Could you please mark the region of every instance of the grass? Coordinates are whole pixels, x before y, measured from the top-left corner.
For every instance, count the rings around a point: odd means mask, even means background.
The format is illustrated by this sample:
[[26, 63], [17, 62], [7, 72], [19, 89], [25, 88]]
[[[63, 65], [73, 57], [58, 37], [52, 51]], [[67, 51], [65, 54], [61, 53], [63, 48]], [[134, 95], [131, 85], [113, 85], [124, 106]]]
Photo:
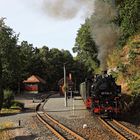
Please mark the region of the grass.
[[[8, 129], [12, 128], [14, 125], [12, 122], [3, 122], [5, 123], [1, 123], [0, 126], [0, 140], [10, 140], [12, 135], [13, 134], [9, 133]], [[13, 140], [14, 140], [14, 139], [13, 138]]]
[[20, 112], [22, 110], [18, 109], [6, 109], [4, 108], [2, 109], [0, 114], [15, 114]]

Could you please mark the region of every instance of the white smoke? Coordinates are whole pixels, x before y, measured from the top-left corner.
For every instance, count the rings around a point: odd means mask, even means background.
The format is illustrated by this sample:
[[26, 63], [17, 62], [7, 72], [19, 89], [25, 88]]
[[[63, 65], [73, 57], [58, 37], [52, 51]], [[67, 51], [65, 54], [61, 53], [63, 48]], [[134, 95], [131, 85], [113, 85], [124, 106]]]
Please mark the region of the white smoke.
[[86, 16], [87, 17], [93, 13], [94, 5], [94, 0], [43, 0], [43, 8], [46, 14], [51, 17], [57, 19], [63, 19], [61, 20], [71, 19], [75, 17], [79, 14], [80, 11], [83, 11], [84, 16]]
[[108, 56], [113, 50], [116, 45], [118, 39], [120, 35], [119, 28], [112, 22], [111, 22], [117, 15], [117, 13], [113, 5], [112, 5], [107, 2], [100, 0], [95, 0], [94, 6], [95, 4], [94, 14], [93, 16], [90, 24], [91, 28], [91, 33], [94, 40], [98, 47], [98, 58], [100, 61], [102, 70], [108, 69], [107, 68], [107, 60]]
[[83, 11], [83, 14], [84, 18], [90, 17], [93, 14], [90, 24], [91, 30], [91, 34], [94, 40], [98, 47], [98, 58], [100, 61], [102, 70], [107, 69], [107, 60], [108, 56], [112, 51], [116, 45], [118, 39], [120, 35], [119, 28], [112, 22], [111, 22], [117, 15], [117, 13], [114, 5], [115, 3], [115, 1], [113, 0], [43, 0], [43, 8], [46, 14], [53, 18], [61, 20], [66, 20], [71, 19], [75, 17], [79, 14], [80, 11]]

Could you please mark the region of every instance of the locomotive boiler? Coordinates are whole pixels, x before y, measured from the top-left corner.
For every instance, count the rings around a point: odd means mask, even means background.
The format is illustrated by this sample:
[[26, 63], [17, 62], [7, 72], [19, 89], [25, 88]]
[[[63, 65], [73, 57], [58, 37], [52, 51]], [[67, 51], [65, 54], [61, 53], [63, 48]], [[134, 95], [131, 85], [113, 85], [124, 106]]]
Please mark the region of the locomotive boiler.
[[86, 107], [92, 111], [93, 113], [100, 114], [104, 114], [111, 115], [120, 113], [120, 109], [121, 91], [121, 86], [117, 85], [114, 78], [113, 79], [112, 75], [108, 75], [106, 71], [103, 71], [105, 72], [101, 75], [97, 75], [92, 79], [88, 79], [84, 82], [80, 84], [80, 93], [85, 103]]

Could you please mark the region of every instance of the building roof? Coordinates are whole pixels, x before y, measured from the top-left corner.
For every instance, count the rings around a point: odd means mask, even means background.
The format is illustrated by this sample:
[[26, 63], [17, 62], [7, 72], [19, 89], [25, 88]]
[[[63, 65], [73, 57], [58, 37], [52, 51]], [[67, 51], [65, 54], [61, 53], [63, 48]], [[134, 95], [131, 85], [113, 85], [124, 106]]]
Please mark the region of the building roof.
[[36, 75], [33, 75], [31, 76], [26, 80], [23, 81], [23, 83], [41, 83], [46, 84], [46, 81], [41, 78], [40, 77]]

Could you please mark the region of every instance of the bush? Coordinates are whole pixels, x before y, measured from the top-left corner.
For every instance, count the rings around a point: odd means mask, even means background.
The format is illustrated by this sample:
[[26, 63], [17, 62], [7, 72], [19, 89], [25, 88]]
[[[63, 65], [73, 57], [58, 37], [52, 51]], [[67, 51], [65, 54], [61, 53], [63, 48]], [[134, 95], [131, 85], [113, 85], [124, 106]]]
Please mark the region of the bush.
[[12, 102], [12, 108], [17, 108], [24, 109], [24, 103], [14, 100]]
[[133, 93], [132, 96], [132, 100], [130, 105], [129, 112], [134, 113], [135, 114], [140, 112], [140, 94], [138, 93]]
[[129, 87], [131, 90], [131, 91], [133, 94], [133, 95], [137, 96], [134, 94], [140, 94], [140, 83], [139, 85], [140, 81], [140, 76], [139, 72], [137, 73], [134, 74], [136, 75], [133, 75], [128, 83]]
[[12, 104], [12, 100], [14, 99], [14, 95], [12, 91], [10, 90], [4, 90], [4, 98], [3, 107], [6, 108], [10, 108]]
[[133, 3], [132, 0], [126, 0], [120, 3], [122, 4], [119, 7], [119, 11], [118, 9], [119, 13], [120, 27], [120, 29], [122, 33], [119, 44], [122, 45], [124, 45], [129, 37], [133, 35], [138, 31], [139, 31], [140, 21], [139, 23], [140, 13], [139, 15], [140, 11], [140, 4], [139, 0], [133, 0]]

